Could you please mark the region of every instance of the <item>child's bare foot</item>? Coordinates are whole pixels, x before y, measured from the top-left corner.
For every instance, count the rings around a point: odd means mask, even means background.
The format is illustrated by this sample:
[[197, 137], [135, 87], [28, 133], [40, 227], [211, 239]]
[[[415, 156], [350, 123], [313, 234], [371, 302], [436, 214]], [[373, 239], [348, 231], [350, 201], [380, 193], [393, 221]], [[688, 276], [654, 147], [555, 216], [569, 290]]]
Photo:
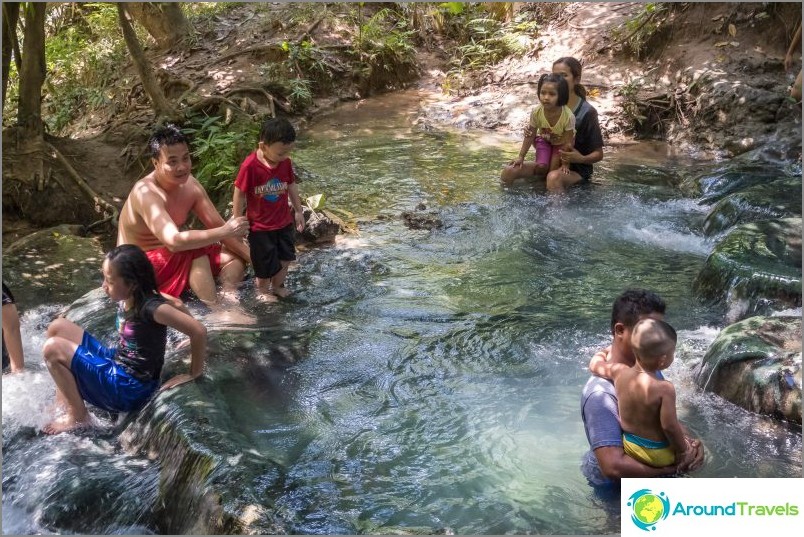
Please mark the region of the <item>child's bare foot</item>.
[[86, 420], [80, 421], [76, 420], [70, 416], [66, 415], [49, 423], [42, 427], [42, 431], [46, 434], [51, 435], [56, 435], [65, 432], [87, 429], [92, 427], [92, 423], [88, 416]]
[[271, 293], [259, 293], [256, 295], [256, 299], [260, 302], [265, 303], [273, 303], [277, 302], [277, 296]]
[[238, 305], [239, 301], [237, 293], [235, 290], [220, 291], [219, 297], [221, 305], [225, 306], [234, 305]]
[[281, 298], [285, 298], [291, 295], [291, 291], [286, 288], [287, 287], [281, 286], [283, 287], [274, 287], [272, 290], [273, 294]]

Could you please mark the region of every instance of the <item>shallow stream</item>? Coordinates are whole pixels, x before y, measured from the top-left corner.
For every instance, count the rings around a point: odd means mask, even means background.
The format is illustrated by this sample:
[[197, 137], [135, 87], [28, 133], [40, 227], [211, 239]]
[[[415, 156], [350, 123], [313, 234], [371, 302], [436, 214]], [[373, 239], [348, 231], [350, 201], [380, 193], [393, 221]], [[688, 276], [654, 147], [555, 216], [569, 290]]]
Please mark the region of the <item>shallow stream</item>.
[[[723, 326], [723, 308], [702, 303], [691, 292], [693, 281], [713, 245], [700, 230], [708, 208], [680, 195], [673, 185], [690, 169], [651, 144], [609, 149], [592, 185], [557, 197], [523, 186], [504, 191], [497, 183], [500, 167], [518, 149], [518, 141], [471, 132], [442, 133], [423, 130], [412, 124], [418, 96], [405, 94], [347, 105], [308, 128], [299, 141], [293, 160], [310, 172], [301, 186], [303, 195], [326, 194], [329, 206], [350, 211], [360, 220], [359, 234], [341, 237], [335, 245], [303, 252], [288, 278], [294, 297], [275, 306], [256, 304], [251, 283], [243, 291], [245, 305], [258, 319], [260, 330], [230, 331], [211, 345], [210, 368], [274, 356], [271, 373], [234, 376], [220, 387], [235, 428], [259, 451], [277, 461], [283, 471], [254, 477], [264, 498], [292, 534], [336, 534], [452, 531], [458, 534], [603, 534], [620, 532], [619, 506], [596, 496], [579, 471], [580, 460], [587, 446], [578, 406], [590, 355], [608, 344], [611, 302], [627, 286], [645, 287], [659, 292], [669, 304], [667, 318], [680, 332], [679, 358], [668, 371], [679, 392], [679, 418], [706, 444], [708, 461], [693, 477], [801, 477], [802, 432], [742, 410], [694, 386], [690, 371]], [[37, 436], [53, 387], [40, 362], [44, 328], [60, 305], [29, 307], [22, 318], [26, 357], [34, 366], [23, 375], [3, 378], [3, 532], [156, 533], [152, 515], [159, 464], [124, 452], [113, 434]], [[443, 229], [408, 230], [398, 215], [422, 202], [443, 221]], [[91, 324], [106, 338], [114, 327], [101, 298]], [[99, 497], [106, 497], [114, 512], [93, 507]]]

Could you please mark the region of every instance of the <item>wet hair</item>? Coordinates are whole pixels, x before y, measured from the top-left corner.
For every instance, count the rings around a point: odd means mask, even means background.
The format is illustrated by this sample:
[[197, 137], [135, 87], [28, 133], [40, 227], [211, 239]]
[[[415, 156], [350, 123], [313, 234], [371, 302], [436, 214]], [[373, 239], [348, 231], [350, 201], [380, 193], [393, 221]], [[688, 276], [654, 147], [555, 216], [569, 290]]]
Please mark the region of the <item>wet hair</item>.
[[289, 144], [296, 140], [296, 131], [290, 122], [284, 118], [270, 118], [263, 123], [259, 137], [259, 141], [269, 145], [278, 142]]
[[538, 79], [537, 91], [540, 96], [542, 87], [544, 83], [552, 83], [556, 84], [557, 91], [558, 95], [557, 106], [561, 107], [567, 105], [569, 98], [569, 93], [568, 84], [563, 76], [556, 74], [544, 74]]
[[640, 320], [634, 327], [631, 344], [635, 355], [640, 362], [652, 369], [658, 368], [660, 359], [673, 353], [677, 340], [677, 333], [671, 325], [664, 321], [649, 318]]
[[148, 146], [151, 158], [158, 160], [162, 147], [178, 144], [185, 144], [189, 148], [190, 145], [188, 136], [182, 132], [178, 126], [172, 123], [168, 123], [160, 127], [153, 133], [148, 142]]
[[153, 267], [143, 250], [134, 244], [123, 244], [113, 248], [106, 254], [106, 258], [119, 277], [123, 279], [131, 288], [135, 311], [139, 311], [146, 299], [158, 293], [155, 272]]
[[[576, 58], [567, 56], [568, 57], [562, 57], [554, 61], [552, 65], [563, 64], [567, 66], [572, 74], [575, 81], [579, 81], [582, 75], [582, 65]], [[587, 92], [584, 86], [577, 82], [574, 84], [574, 91], [579, 97], [586, 98]]]
[[666, 309], [666, 305], [663, 299], [657, 294], [651, 291], [640, 289], [628, 289], [618, 296], [614, 302], [612, 309], [611, 322], [611, 330], [613, 335], [615, 325], [620, 322], [627, 327], [631, 328], [635, 326], [642, 315], [646, 315], [654, 313], [664, 314]]

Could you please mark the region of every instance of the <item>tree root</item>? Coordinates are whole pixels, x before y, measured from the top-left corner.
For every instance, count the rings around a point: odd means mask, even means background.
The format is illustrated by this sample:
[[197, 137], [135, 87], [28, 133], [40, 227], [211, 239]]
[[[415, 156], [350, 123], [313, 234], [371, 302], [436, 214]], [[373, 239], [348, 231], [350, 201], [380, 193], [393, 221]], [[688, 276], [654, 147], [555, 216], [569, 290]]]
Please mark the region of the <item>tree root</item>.
[[[112, 204], [104, 199], [92, 189], [89, 185], [72, 166], [62, 154], [50, 143], [44, 142], [45, 148], [51, 152], [52, 156], [56, 158], [63, 166], [82, 192], [95, 204], [96, 208], [103, 207], [103, 211], [105, 219], [100, 222], [104, 222], [110, 221], [114, 227], [117, 227], [119, 212], [117, 208]], [[93, 223], [92, 228], [100, 223]]]
[[270, 44], [265, 44], [248, 47], [231, 52], [214, 59], [206, 65], [213, 65], [241, 55], [259, 52], [279, 52], [284, 55], [288, 55], [286, 51], [282, 49], [281, 44], [277, 43]]
[[233, 88], [224, 93], [224, 97], [228, 98], [232, 95], [240, 93], [247, 93], [251, 92], [260, 94], [266, 97], [269, 103], [271, 109], [272, 117], [276, 117], [275, 110], [275, 105], [287, 113], [290, 113], [291, 104], [289, 103], [280, 101], [270, 93], [263, 88], [252, 86], [246, 86], [240, 87]]
[[230, 107], [234, 111], [241, 114], [250, 120], [254, 119], [251, 114], [247, 113], [234, 102], [228, 98], [218, 95], [213, 95], [204, 98], [185, 109], [185, 113], [188, 114], [198, 111], [210, 106], [224, 104]]

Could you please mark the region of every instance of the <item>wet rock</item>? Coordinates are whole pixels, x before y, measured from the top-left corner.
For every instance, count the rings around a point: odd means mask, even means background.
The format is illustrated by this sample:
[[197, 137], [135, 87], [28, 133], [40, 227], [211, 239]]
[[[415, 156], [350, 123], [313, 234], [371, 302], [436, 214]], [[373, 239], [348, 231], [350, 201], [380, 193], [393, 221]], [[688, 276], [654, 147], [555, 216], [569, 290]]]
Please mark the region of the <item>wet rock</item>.
[[13, 243], [3, 253], [3, 279], [11, 288], [19, 304], [70, 303], [90, 290], [99, 287], [103, 280], [100, 269], [104, 255], [103, 247], [97, 238], [78, 236], [82, 226], [61, 225], [36, 232]]
[[735, 404], [750, 411], [789, 421], [801, 425], [802, 421], [801, 392], [802, 386], [802, 329], [800, 317], [753, 317], [732, 325], [724, 329], [712, 345], [695, 372], [696, 383], [705, 390], [715, 393]]
[[426, 229], [424, 230], [440, 229], [444, 227], [443, 221], [439, 217], [437, 211], [427, 211], [425, 203], [419, 203], [414, 211], [405, 211], [401, 213], [401, 217], [405, 225], [411, 229]]
[[304, 207], [305, 228], [303, 232], [297, 235], [297, 243], [302, 244], [313, 245], [333, 242], [337, 234], [341, 232], [342, 226], [342, 222], [338, 218], [327, 211], [322, 210], [316, 211], [312, 211], [309, 207]]
[[[178, 389], [161, 392], [125, 424], [120, 439], [126, 450], [140, 452], [159, 462], [159, 482], [155, 518], [160, 532], [167, 534], [286, 534], [288, 529], [272, 507], [272, 492], [282, 487], [284, 452], [269, 449], [262, 445], [254, 429], [270, 426], [255, 404], [269, 398], [274, 405], [288, 385], [288, 379], [276, 362], [290, 363], [294, 350], [281, 346], [276, 348], [259, 332], [228, 331], [224, 329], [209, 332], [209, 358], [204, 377]], [[163, 379], [186, 371], [188, 349], [172, 350], [167, 356]]]
[[724, 197], [711, 209], [704, 223], [703, 229], [708, 236], [720, 233], [735, 225], [745, 223], [770, 219], [796, 216], [801, 214], [802, 206], [801, 194], [802, 182], [800, 177], [781, 179], [768, 183], [757, 184]]
[[730, 194], [750, 187], [754, 185], [769, 183], [784, 177], [784, 172], [766, 164], [747, 164], [739, 165], [731, 164], [683, 180], [679, 187], [685, 195], [700, 198], [701, 203], [708, 204], [716, 202]]
[[694, 291], [705, 298], [716, 301], [725, 301], [728, 308], [727, 319], [731, 323], [752, 314], [765, 313], [770, 308], [782, 309], [801, 306], [801, 273], [802, 261], [801, 238], [802, 218], [788, 218], [743, 224], [735, 227], [720, 241], [707, 259], [694, 284]]

